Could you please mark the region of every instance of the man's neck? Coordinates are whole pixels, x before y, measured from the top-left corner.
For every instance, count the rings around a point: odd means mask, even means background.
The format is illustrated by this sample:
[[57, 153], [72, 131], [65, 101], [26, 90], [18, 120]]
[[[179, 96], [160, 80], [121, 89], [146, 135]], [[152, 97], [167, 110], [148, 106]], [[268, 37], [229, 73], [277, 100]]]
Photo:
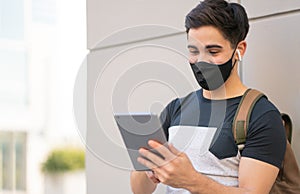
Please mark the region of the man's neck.
[[217, 100], [227, 99], [236, 97], [241, 96], [242, 96], [247, 89], [247, 88], [241, 81], [238, 76], [231, 76], [221, 87], [215, 90], [210, 91], [208, 90], [203, 90], [203, 96], [208, 99]]

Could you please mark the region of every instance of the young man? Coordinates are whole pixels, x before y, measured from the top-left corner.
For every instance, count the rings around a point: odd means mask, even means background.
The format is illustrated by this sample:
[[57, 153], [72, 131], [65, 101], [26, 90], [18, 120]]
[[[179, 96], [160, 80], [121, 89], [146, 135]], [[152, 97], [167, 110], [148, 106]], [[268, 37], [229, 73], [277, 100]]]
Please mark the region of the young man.
[[[195, 136], [185, 147], [182, 153], [171, 144], [167, 148], [154, 141], [149, 141], [149, 145], [160, 153], [164, 158], [160, 157], [145, 149], [140, 148], [140, 154], [148, 159], [138, 158], [140, 163], [152, 169], [152, 172], [131, 172], [131, 183], [132, 191], [136, 194], [145, 194], [152, 193], [155, 189], [157, 184], [162, 183], [168, 186], [167, 193], [190, 193], [213, 194], [224, 193], [233, 194], [237, 193], [264, 194], [269, 193], [277, 175], [284, 156], [286, 140], [280, 114], [274, 105], [265, 98], [261, 98], [256, 104], [251, 115], [245, 146], [242, 152], [238, 151], [232, 132], [232, 121], [242, 96], [247, 89], [242, 83], [238, 74], [238, 64], [246, 50], [246, 37], [249, 27], [247, 15], [243, 7], [235, 3], [228, 3], [222, 0], [204, 0], [186, 16], [186, 26], [188, 38], [189, 60], [191, 67], [197, 81], [202, 88], [181, 99], [175, 99], [162, 111], [161, 118], [166, 135], [173, 138], [179, 130], [181, 135], [191, 129], [195, 130]], [[207, 135], [212, 129], [216, 129], [212, 138], [207, 143]], [[207, 147], [204, 151], [203, 146]]]

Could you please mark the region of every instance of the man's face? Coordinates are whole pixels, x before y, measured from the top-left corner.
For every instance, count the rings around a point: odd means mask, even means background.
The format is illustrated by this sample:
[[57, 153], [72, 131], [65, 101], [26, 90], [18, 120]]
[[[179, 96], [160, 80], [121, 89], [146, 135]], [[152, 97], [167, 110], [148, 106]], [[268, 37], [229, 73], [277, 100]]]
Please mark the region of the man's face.
[[228, 61], [231, 57], [233, 53], [230, 42], [222, 35], [218, 29], [212, 26], [205, 26], [197, 28], [192, 28], [189, 30], [188, 37], [189, 63], [195, 63], [199, 61], [204, 61], [210, 63], [218, 64], [222, 64]]

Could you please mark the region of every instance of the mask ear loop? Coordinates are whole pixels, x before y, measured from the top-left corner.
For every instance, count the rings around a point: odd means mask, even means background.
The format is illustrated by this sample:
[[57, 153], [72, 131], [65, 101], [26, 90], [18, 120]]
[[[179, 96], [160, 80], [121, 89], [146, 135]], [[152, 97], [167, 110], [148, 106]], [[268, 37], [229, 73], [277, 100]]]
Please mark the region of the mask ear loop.
[[[237, 62], [238, 61], [242, 61], [241, 55], [239, 50], [238, 50], [236, 46], [236, 49], [235, 49], [238, 55], [238, 60], [235, 60], [232, 66], [232, 70], [234, 68]], [[231, 59], [231, 61], [235, 53], [234, 51]]]

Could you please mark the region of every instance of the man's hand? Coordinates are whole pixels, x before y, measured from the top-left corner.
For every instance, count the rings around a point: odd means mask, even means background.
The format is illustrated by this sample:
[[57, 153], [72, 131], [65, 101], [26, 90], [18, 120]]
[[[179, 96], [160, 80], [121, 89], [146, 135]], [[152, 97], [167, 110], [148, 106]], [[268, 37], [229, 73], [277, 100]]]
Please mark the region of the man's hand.
[[164, 159], [148, 150], [142, 148], [139, 150], [141, 155], [147, 159], [141, 157], [137, 158], [140, 163], [149, 168], [154, 172], [154, 176], [162, 183], [177, 188], [182, 188], [188, 190], [194, 194], [213, 194], [217, 193], [230, 194], [243, 194], [247, 193], [256, 194], [264, 194], [269, 193], [271, 187], [274, 182], [278, 172], [278, 168], [274, 166], [264, 162], [249, 158], [243, 157], [241, 158], [239, 172], [239, 187], [231, 187], [220, 184], [196, 171], [186, 154], [179, 151], [170, 143], [168, 148], [154, 141], [149, 141], [150, 147], [154, 149], [162, 155]]
[[153, 171], [155, 176], [150, 179], [152, 180], [157, 179], [161, 182], [167, 185], [177, 188], [188, 188], [192, 180], [196, 178], [199, 174], [194, 168], [191, 162], [185, 153], [181, 152], [175, 148], [172, 144], [169, 144], [169, 149], [161, 144], [150, 139], [149, 143], [150, 147], [157, 151], [164, 157], [164, 159], [160, 157], [152, 152], [143, 148], [142, 147], [139, 151], [141, 155], [147, 158], [147, 159], [140, 157], [138, 159], [139, 162]]

